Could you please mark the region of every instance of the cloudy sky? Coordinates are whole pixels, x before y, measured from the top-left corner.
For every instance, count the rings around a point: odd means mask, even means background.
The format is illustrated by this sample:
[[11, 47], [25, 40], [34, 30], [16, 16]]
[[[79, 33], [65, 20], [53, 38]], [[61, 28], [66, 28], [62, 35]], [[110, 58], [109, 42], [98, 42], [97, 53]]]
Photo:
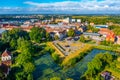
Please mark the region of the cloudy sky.
[[27, 13], [27, 14], [31, 13], [35, 13], [50, 14], [120, 14], [120, 0], [0, 0], [0, 14], [20, 14]]

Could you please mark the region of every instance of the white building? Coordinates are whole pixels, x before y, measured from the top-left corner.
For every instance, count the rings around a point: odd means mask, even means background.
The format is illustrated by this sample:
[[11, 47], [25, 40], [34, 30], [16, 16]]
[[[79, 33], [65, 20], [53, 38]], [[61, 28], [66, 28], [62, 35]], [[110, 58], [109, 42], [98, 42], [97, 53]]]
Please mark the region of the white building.
[[78, 20], [76, 21], [81, 23], [81, 19], [76, 19]]
[[69, 23], [70, 22], [70, 18], [68, 17], [64, 19], [63, 20], [64, 23]]

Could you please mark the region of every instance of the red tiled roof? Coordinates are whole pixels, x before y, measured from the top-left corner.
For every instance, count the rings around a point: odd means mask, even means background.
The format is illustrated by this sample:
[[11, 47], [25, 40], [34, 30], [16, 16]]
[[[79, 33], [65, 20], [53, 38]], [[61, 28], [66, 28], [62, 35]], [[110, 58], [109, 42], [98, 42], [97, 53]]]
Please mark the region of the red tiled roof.
[[8, 56], [12, 54], [6, 49], [2, 54], [2, 57]]
[[110, 34], [114, 34], [114, 32], [106, 28], [100, 28], [100, 31], [98, 33], [102, 34], [106, 34], [106, 35]]
[[56, 31], [64, 33], [62, 32], [65, 32], [65, 29], [63, 28], [53, 28], [47, 27], [45, 28], [48, 33]]

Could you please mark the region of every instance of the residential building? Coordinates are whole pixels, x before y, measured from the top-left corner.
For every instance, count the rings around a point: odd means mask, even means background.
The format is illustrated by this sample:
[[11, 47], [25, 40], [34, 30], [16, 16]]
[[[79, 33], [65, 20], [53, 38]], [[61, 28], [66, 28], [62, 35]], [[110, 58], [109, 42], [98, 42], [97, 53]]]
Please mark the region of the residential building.
[[12, 56], [10, 52], [6, 49], [2, 54], [1, 57], [1, 63], [0, 68], [1, 66], [2, 70], [6, 77], [7, 77], [8, 73], [9, 74], [11, 63], [12, 65]]
[[58, 32], [54, 35], [57, 35], [61, 41], [65, 36], [66, 38], [66, 34], [63, 30], [63, 32]]
[[79, 31], [84, 32], [88, 29], [87, 28], [86, 26], [82, 26], [78, 28]]
[[112, 32], [110, 32], [106, 37], [106, 41], [116, 42], [115, 41], [115, 34]]
[[61, 22], [66, 23], [70, 23], [70, 18], [68, 17], [62, 20], [64, 21]]
[[2, 54], [1, 57], [2, 64], [7, 65], [5, 66], [10, 66], [12, 63], [11, 57], [12, 57], [10, 52], [6, 49]]
[[94, 23], [90, 23], [91, 26], [94, 26]]
[[77, 19], [77, 22], [81, 23], [81, 19]]
[[98, 33], [102, 35], [106, 38], [106, 41], [110, 41], [114, 42], [115, 40], [115, 36], [114, 32], [106, 28], [101, 28], [99, 32]]
[[116, 39], [116, 44], [119, 44], [120, 46], [120, 36], [117, 36]]
[[111, 73], [107, 71], [103, 72], [102, 71], [101, 75], [104, 79], [105, 80], [115, 80], [115, 77], [111, 75]]
[[73, 22], [81, 23], [81, 19], [74, 19], [76, 18], [70, 20], [72, 21], [70, 22], [75, 23]]
[[76, 20], [74, 19], [72, 19], [71, 22], [76, 22]]
[[106, 28], [100, 28], [98, 33], [104, 36], [105, 38], [110, 32], [114, 32]]
[[86, 38], [90, 37], [88, 38], [98, 41], [102, 41], [106, 39], [104, 37], [100, 37], [102, 36], [98, 33], [93, 33], [83, 32], [83, 34]]

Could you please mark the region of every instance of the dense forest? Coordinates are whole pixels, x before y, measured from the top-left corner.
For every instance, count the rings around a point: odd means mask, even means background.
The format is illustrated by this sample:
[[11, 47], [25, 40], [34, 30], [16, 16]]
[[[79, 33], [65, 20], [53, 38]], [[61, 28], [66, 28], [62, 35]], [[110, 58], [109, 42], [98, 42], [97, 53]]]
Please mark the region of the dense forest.
[[[44, 42], [49, 41], [51, 40], [50, 36], [43, 28], [33, 27], [30, 33], [24, 31], [20, 29], [14, 29], [9, 31], [5, 31], [2, 36], [2, 39], [0, 41], [0, 52], [3, 52], [6, 48], [10, 50], [12, 52], [13, 58], [12, 57], [13, 61], [13, 65], [12, 63], [10, 74], [7, 79], [10, 80], [33, 80], [32, 72], [35, 70], [34, 59], [35, 58], [36, 54], [36, 53], [40, 53], [38, 54], [37, 55], [40, 55], [46, 53], [45, 51], [43, 52], [39, 52], [43, 49], [42, 48], [41, 46], [36, 44], [36, 43], [40, 43]], [[2, 72], [1, 70], [0, 74], [0, 78], [3, 79], [5, 79], [5, 77]], [[43, 34], [44, 32], [44, 36]], [[44, 37], [44, 41], [43, 39]]]

